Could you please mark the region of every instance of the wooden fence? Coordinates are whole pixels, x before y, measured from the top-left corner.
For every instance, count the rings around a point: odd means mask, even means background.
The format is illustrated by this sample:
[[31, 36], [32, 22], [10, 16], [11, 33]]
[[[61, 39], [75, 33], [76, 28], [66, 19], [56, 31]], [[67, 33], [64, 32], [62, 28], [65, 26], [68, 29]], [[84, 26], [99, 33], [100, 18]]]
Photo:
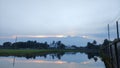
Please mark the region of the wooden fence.
[[[108, 68], [120, 68], [120, 40], [116, 40], [118, 41], [115, 41], [109, 44], [110, 45], [103, 46], [102, 45], [101, 50], [104, 55], [104, 57], [109, 58], [108, 62], [107, 60], [108, 64], [106, 64], [111, 66]], [[107, 67], [108, 67], [108, 66], [107, 65]]]

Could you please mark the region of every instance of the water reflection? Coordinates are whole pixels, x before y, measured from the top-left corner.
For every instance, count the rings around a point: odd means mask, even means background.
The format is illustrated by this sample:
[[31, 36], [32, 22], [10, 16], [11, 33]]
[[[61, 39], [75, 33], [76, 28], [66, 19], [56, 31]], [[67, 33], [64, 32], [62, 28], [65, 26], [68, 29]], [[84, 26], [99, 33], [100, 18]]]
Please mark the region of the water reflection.
[[[43, 53], [37, 54], [33, 54], [19, 55], [12, 55], [10, 56], [14, 56], [14, 60], [16, 56], [17, 57], [25, 57], [27, 59], [36, 59], [36, 57], [44, 57], [44, 59], [48, 59], [46, 58], [50, 57], [53, 59], [57, 59], [56, 58], [60, 60], [64, 55], [75, 55], [79, 53], [82, 54], [86, 54], [88, 59], [95, 59], [93, 60], [97, 61], [97, 57], [100, 57], [98, 53], [88, 53], [74, 52], [60, 52], [56, 53]], [[5, 55], [0, 55], [3, 56], [7, 56]]]
[[14, 55], [13, 62], [13, 68], [15, 64], [15, 57]]
[[[64, 68], [68, 67], [69, 68], [105, 68], [104, 64], [99, 57], [99, 55], [94, 53], [95, 54], [90, 53], [86, 53], [74, 52], [63, 52], [59, 53], [51, 53], [47, 54], [33, 55], [20, 56], [20, 55], [5, 57], [0, 57], [0, 64], [0, 68], [62, 68], [60, 67]], [[2, 63], [7, 63], [5, 64], [1, 64]], [[8, 67], [6, 66], [7, 64], [8, 66]]]

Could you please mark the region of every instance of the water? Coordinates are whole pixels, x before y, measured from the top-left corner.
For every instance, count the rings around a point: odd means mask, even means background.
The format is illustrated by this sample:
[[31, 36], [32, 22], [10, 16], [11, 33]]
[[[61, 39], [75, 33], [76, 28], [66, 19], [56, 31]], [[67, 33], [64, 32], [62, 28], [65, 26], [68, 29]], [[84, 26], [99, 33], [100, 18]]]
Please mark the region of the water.
[[31, 55], [25, 56], [1, 56], [0, 59], [0, 68], [105, 68], [105, 66], [103, 62], [101, 60], [98, 55], [89, 54], [81, 53], [76, 53], [69, 52], [65, 53], [55, 53], [49, 54], [38, 56], [29, 56]]

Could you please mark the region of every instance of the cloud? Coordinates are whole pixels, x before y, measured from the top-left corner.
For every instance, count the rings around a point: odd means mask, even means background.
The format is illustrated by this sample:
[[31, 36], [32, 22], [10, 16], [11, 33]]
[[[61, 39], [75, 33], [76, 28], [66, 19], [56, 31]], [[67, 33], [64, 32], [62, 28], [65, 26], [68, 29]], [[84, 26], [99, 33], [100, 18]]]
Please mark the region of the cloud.
[[[38, 38], [45, 37], [65, 37], [70, 35], [71, 36], [81, 36], [84, 38], [90, 38], [99, 39], [100, 37], [102, 38], [106, 38], [105, 35], [107, 34], [105, 34], [107, 30], [106, 29], [106, 25], [109, 24], [113, 23], [120, 14], [120, 9], [119, 7], [120, 5], [118, 0], [94, 0], [90, 1], [76, 0], [72, 1], [74, 0], [52, 0], [51, 1], [47, 0], [43, 1], [43, 0], [20, 0], [10, 0], [12, 1], [6, 0], [7, 1], [2, 0], [1, 3], [0, 10], [0, 35], [12, 35], [9, 37], [10, 36], [6, 37], [2, 36], [1, 38], [14, 38], [13, 35], [22, 35], [18, 37], [34, 37]], [[114, 35], [113, 33], [112, 35]]]
[[[49, 63], [60, 64], [64, 64], [68, 62], [59, 60], [53, 61], [41, 60], [15, 60], [15, 63]], [[13, 58], [4, 58], [0, 59], [0, 60], [4, 61], [13, 62]]]
[[10, 38], [13, 39], [11, 38], [15, 39], [16, 37], [21, 38], [48, 38], [52, 37], [61, 38], [68, 37], [64, 35], [14, 35], [12, 36], [0, 36], [0, 39], [5, 39], [9, 38], [8, 39]]
[[90, 61], [86, 61], [79, 63], [82, 64], [86, 64], [84, 65], [94, 63], [93, 61], [89, 60]]

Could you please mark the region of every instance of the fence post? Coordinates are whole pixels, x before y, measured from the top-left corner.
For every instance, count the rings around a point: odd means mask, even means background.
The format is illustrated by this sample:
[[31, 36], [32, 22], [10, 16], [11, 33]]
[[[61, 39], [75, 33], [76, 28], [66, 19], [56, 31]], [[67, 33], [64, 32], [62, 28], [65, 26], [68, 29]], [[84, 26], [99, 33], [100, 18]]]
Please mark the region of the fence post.
[[117, 64], [117, 68], [119, 68], [119, 63], [118, 54], [117, 43], [119, 42], [116, 42], [115, 45], [115, 51]]
[[119, 41], [119, 32], [118, 21], [116, 21], [116, 25], [117, 31], [117, 38]]

